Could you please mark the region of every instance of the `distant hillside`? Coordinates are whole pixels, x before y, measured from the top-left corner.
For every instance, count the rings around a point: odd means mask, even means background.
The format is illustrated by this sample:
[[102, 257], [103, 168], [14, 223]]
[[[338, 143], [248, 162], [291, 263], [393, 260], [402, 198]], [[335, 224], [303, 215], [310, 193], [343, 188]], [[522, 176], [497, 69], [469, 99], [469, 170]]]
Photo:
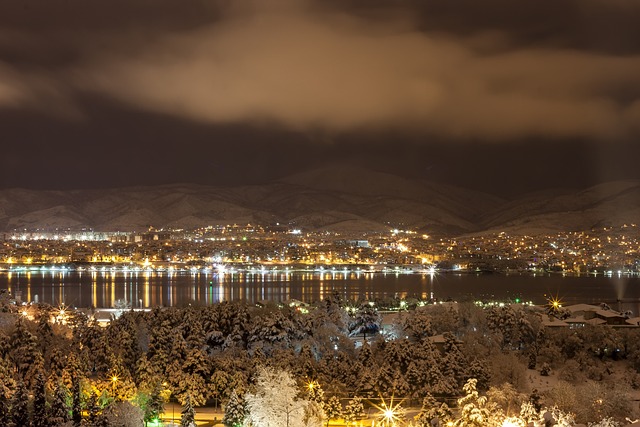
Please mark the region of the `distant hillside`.
[[640, 181], [618, 181], [599, 185], [580, 191], [560, 191], [539, 193], [527, 196], [507, 203], [494, 213], [487, 216], [481, 223], [479, 227], [490, 231], [497, 230], [531, 234], [543, 232], [568, 231], [578, 231], [609, 226], [636, 223], [640, 220]]
[[306, 229], [348, 232], [380, 231], [395, 227], [405, 227], [434, 234], [455, 235], [487, 231], [540, 232], [560, 230], [583, 230], [606, 225], [637, 221], [640, 216], [640, 182], [630, 181], [610, 183], [579, 191], [558, 191], [533, 194], [508, 202], [494, 196], [475, 191], [350, 167], [334, 167], [314, 170], [288, 177], [265, 185], [222, 187], [182, 184], [101, 190], [41, 191], [18, 189], [0, 190], [0, 229], [45, 229], [90, 227], [106, 231], [147, 229], [150, 225], [156, 227], [193, 228], [206, 225], [236, 223], [253, 223], [267, 225], [278, 222]]

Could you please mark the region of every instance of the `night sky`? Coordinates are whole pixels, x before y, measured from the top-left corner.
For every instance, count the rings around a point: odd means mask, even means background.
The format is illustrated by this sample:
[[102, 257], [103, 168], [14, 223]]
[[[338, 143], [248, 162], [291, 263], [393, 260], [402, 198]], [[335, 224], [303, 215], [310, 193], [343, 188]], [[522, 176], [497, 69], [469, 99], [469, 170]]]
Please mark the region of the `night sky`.
[[551, 2], [500, 0], [391, 0], [387, 1], [281, 0], [13, 0], [0, 2], [0, 136], [2, 140], [1, 188], [72, 189], [186, 182], [217, 185], [264, 183], [292, 173], [337, 162], [472, 188], [508, 196], [551, 187], [581, 187], [617, 179], [640, 179], [640, 3], [636, 0], [555, 0]]

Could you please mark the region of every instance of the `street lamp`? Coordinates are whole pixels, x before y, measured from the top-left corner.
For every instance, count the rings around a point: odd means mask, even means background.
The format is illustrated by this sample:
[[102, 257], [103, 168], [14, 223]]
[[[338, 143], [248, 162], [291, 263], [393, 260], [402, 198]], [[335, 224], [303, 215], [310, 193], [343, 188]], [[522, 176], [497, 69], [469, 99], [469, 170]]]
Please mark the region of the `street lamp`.
[[115, 401], [115, 387], [118, 380], [117, 374], [116, 376], [115, 374], [111, 377], [112, 387], [112, 395], [114, 398]]
[[384, 419], [388, 425], [394, 421], [395, 415], [394, 411], [391, 409], [386, 409], [383, 413]]
[[386, 403], [383, 398], [381, 405], [374, 405], [380, 412], [378, 418], [381, 422], [381, 425], [388, 426], [396, 426], [396, 424], [404, 415], [404, 409], [401, 405], [402, 401], [394, 404], [392, 396], [390, 403]]

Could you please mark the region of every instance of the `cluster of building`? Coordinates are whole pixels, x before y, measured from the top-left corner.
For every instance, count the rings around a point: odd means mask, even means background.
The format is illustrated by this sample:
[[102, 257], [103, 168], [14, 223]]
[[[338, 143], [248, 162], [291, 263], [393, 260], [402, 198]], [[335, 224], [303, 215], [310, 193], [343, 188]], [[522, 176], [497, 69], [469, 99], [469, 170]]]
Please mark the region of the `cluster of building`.
[[617, 227], [610, 227], [592, 230], [588, 232], [560, 232], [549, 235], [512, 235], [505, 233], [464, 237], [442, 241], [439, 253], [442, 259], [455, 260], [471, 266], [488, 266], [496, 269], [521, 268], [536, 270], [582, 273], [636, 272], [640, 271], [640, 231], [634, 223]]
[[352, 235], [325, 232], [309, 233], [279, 225], [269, 228], [251, 225], [239, 226], [235, 224], [224, 226], [213, 226], [192, 230], [162, 230], [150, 229], [144, 232], [97, 232], [90, 230], [48, 233], [40, 232], [18, 232], [6, 234], [0, 244], [0, 267], [72, 264], [133, 264], [146, 268], [170, 267], [187, 268], [218, 264], [333, 266], [331, 265], [356, 265], [374, 269], [383, 266], [400, 266], [411, 271], [418, 271], [431, 269], [465, 271], [500, 271], [509, 270], [556, 271], [576, 273], [635, 273], [640, 271], [640, 234], [635, 224], [582, 232], [564, 232], [551, 235], [514, 235], [499, 233], [437, 239], [410, 231], [391, 230], [387, 233], [376, 233]]

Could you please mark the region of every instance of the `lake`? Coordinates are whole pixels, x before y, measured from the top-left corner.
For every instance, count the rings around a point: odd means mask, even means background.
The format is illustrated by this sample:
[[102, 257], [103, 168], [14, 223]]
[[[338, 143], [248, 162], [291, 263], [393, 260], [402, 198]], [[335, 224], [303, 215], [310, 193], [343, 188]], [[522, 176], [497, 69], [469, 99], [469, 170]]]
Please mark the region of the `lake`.
[[58, 305], [62, 304], [78, 307], [112, 308], [117, 300], [125, 300], [135, 308], [162, 306], [207, 305], [225, 301], [241, 300], [253, 303], [263, 300], [282, 301], [293, 299], [309, 302], [316, 301], [335, 291], [350, 300], [390, 297], [413, 297], [441, 300], [514, 300], [531, 301], [535, 304], [544, 304], [548, 298], [559, 297], [564, 304], [608, 302], [613, 309], [631, 310], [637, 315], [640, 311], [640, 278], [636, 276], [564, 276], [560, 274], [541, 275], [497, 274], [406, 274], [384, 273], [298, 271], [284, 272], [246, 272], [224, 273], [89, 271], [29, 271], [13, 272], [1, 271], [0, 276], [0, 289], [6, 289], [23, 302], [34, 301]]

